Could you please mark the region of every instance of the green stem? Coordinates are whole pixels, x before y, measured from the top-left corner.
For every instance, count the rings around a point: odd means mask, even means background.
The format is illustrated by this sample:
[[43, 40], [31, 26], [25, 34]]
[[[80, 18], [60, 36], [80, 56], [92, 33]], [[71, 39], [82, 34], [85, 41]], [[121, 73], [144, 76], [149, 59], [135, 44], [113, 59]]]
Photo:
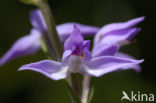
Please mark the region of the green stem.
[[90, 87], [90, 81], [91, 77], [89, 76], [84, 76], [82, 87], [82, 93], [81, 102], [83, 103], [87, 103], [88, 102], [88, 98]]
[[50, 43], [45, 44], [47, 45], [51, 45], [49, 47], [51, 48], [48, 48], [49, 52], [52, 52], [52, 57], [56, 60], [60, 61], [62, 57], [63, 49], [63, 48], [59, 39], [59, 37], [56, 30], [55, 23], [52, 13], [49, 6], [47, 2], [47, 0], [38, 0], [38, 6], [40, 9], [44, 17], [45, 21], [47, 25], [48, 30], [48, 34], [47, 35]]
[[47, 57], [48, 59], [52, 60], [51, 56], [48, 51], [47, 46], [45, 42], [45, 39], [44, 38], [40, 38], [40, 41], [41, 47], [43, 51]]
[[80, 84], [78, 76], [78, 74], [71, 74], [71, 85], [74, 91], [80, 100]]
[[66, 80], [63, 80], [65, 85], [66, 85], [67, 89], [72, 101], [72, 103], [81, 103], [79, 99], [69, 84]]

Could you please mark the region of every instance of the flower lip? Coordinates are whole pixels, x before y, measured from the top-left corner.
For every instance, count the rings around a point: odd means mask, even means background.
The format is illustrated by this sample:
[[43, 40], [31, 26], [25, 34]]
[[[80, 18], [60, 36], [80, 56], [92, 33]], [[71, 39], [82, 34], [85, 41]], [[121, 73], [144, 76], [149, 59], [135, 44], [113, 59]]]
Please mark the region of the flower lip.
[[79, 42], [81, 43], [75, 43], [73, 44], [74, 48], [72, 54], [73, 55], [75, 55], [81, 58], [83, 58], [84, 57], [83, 48], [84, 50], [83, 46], [84, 48], [83, 42]]
[[80, 72], [82, 69], [83, 60], [78, 56], [74, 55], [71, 55], [68, 59], [68, 67], [70, 72], [75, 73]]

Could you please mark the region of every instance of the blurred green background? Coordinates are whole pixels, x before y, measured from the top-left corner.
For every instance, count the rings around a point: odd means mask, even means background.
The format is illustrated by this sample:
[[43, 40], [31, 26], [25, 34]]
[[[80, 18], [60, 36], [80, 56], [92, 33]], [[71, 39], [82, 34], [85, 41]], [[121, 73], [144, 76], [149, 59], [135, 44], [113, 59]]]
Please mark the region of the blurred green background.
[[[60, 24], [66, 22], [72, 21], [79, 22], [83, 24], [102, 26], [109, 23], [114, 22], [119, 22], [128, 20], [137, 17], [142, 16], [146, 16], [146, 20], [138, 26], [142, 27], [142, 31], [136, 36], [137, 42], [131, 45], [121, 48], [121, 51], [128, 53], [137, 58], [144, 58], [145, 62], [141, 64], [142, 68], [142, 73], [137, 73], [132, 70], [122, 71], [107, 74], [99, 78], [92, 78], [92, 84], [95, 88], [95, 92], [94, 97], [92, 103], [121, 103], [122, 92], [123, 90], [129, 93], [132, 91], [144, 93], [151, 93], [156, 94], [156, 78], [155, 57], [156, 41], [155, 37], [156, 33], [155, 29], [156, 25], [156, 4], [155, 0], [49, 0], [49, 3], [53, 11], [56, 20], [56, 24]], [[60, 81], [55, 82], [36, 72], [28, 71], [17, 72], [17, 70], [21, 65], [45, 59], [45, 55], [40, 50], [37, 54], [20, 58], [10, 62], [0, 68], [0, 103], [70, 103], [70, 99], [65, 88], [63, 83]], [[0, 3], [0, 57], [5, 53], [18, 38], [28, 34], [31, 27], [29, 20], [29, 14], [31, 10], [35, 9], [35, 7], [31, 5], [27, 5], [22, 3], [17, 0], [1, 0]]]

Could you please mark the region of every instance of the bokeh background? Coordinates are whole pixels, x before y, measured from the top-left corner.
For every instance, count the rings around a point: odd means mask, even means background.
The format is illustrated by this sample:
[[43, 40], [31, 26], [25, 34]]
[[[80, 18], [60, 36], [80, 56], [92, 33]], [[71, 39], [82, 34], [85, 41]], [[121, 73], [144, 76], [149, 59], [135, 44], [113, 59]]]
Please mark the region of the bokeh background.
[[[120, 50], [130, 54], [138, 59], [140, 58], [144, 58], [145, 62], [141, 64], [142, 68], [141, 73], [137, 73], [133, 70], [121, 71], [107, 74], [99, 78], [92, 78], [92, 84], [95, 89], [94, 99], [93, 97], [92, 103], [121, 103], [122, 92], [123, 90], [130, 94], [130, 91], [145, 93], [151, 93], [156, 94], [156, 70], [155, 66], [156, 50], [156, 37], [155, 39], [156, 31], [156, 4], [155, 0], [49, 0], [49, 3], [54, 14], [56, 20], [56, 24], [60, 24], [66, 22], [72, 21], [79, 22], [83, 24], [93, 25], [101, 27], [106, 24], [113, 22], [119, 22], [128, 20], [137, 17], [142, 16], [146, 16], [146, 20], [142, 23], [137, 25], [143, 29], [135, 38], [137, 42], [122, 48]], [[64, 84], [60, 81], [55, 82], [38, 73], [31, 71], [25, 71], [17, 72], [18, 67], [24, 64], [41, 60], [46, 58], [42, 51], [40, 51], [33, 55], [19, 58], [6, 64], [0, 68], [0, 103], [70, 103], [70, 98], [69, 98]], [[35, 9], [35, 7], [31, 5], [27, 5], [22, 3], [17, 0], [1, 0], [0, 3], [0, 57], [5, 53], [18, 38], [28, 34], [31, 28], [31, 25], [29, 21], [29, 14], [31, 10]]]

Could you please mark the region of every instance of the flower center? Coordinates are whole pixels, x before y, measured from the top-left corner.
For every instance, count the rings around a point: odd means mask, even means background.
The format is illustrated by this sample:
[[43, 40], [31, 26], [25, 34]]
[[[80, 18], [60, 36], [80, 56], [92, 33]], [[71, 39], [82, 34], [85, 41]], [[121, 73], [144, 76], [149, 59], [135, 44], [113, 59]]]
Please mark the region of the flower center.
[[84, 54], [82, 54], [78, 55], [79, 58], [82, 59], [84, 58]]
[[82, 66], [82, 61], [83, 55], [77, 56], [75, 55], [71, 55], [68, 60], [69, 71], [73, 73], [76, 73], [80, 71]]

